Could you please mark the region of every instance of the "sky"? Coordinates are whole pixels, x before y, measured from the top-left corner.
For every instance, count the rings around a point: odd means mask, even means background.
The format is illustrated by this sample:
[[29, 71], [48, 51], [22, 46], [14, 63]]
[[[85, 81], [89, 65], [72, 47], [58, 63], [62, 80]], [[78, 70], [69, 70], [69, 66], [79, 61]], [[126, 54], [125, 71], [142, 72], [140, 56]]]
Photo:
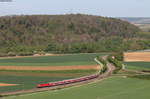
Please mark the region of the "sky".
[[150, 12], [149, 14], [150, 6], [150, 0], [12, 0], [12, 2], [1, 2], [1, 0], [0, 1], [0, 16], [11, 15], [22, 15], [49, 14], [71, 14], [69, 13], [77, 14], [75, 13], [87, 14], [103, 16], [112, 17], [150, 17]]

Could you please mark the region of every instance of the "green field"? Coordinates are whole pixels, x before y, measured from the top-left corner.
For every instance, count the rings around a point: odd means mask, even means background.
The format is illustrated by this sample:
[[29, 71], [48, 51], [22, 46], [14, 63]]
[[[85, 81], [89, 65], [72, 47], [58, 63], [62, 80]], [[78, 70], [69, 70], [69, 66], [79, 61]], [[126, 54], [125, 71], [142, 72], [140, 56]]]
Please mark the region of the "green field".
[[[78, 77], [92, 74], [98, 71], [96, 70], [69, 70], [51, 71], [35, 71], [25, 70], [20, 71], [16, 70], [0, 70], [0, 83], [20, 84], [18, 86], [8, 87], [0, 87], [0, 93], [3, 92], [13, 91], [20, 90], [30, 89], [36, 87], [37, 84], [44, 83], [48, 82], [61, 80], [65, 79], [74, 78]], [[12, 66], [63, 66], [82, 65], [86, 65], [97, 64], [94, 60], [94, 58], [98, 55], [106, 55], [104, 54], [76, 54], [72, 55], [56, 56], [46, 56], [34, 57], [18, 58], [4, 59], [0, 59], [0, 65], [3, 66], [7, 65]]]
[[73, 78], [71, 77], [47, 77], [31, 76], [8, 76], [0, 75], [0, 83], [16, 84], [19, 84], [16, 86], [0, 87], [0, 92], [9, 92], [13, 91], [22, 90], [30, 89], [36, 87], [37, 84], [45, 83], [50, 82], [62, 80], [67, 79]]
[[150, 97], [149, 91], [150, 93], [150, 80], [144, 80], [133, 78], [114, 77], [113, 77], [106, 79], [100, 82], [95, 83], [87, 85], [85, 85], [78, 87], [73, 87], [60, 90], [54, 91], [49, 91], [36, 93], [23, 95], [17, 96], [12, 96], [4, 98], [5, 99], [45, 99], [43, 98], [52, 99], [148, 99], [148, 97]]
[[126, 62], [124, 63], [127, 69], [141, 70], [146, 70], [150, 69], [150, 62]]
[[0, 74], [2, 72], [14, 72], [18, 73], [16, 72], [27, 73], [50, 73], [48, 74], [56, 73], [60, 74], [63, 73], [67, 74], [74, 73], [84, 73], [82, 74], [87, 73], [89, 74], [92, 73], [99, 71], [97, 70], [89, 69], [91, 70], [63, 70], [53, 71], [55, 70], [51, 71], [37, 71], [23, 70], [0, 70]]
[[[74, 87], [67, 88], [59, 90], [53, 91], [38, 92], [36, 93], [27, 94], [16, 96], [11, 96], [3, 98], [4, 99], [42, 99], [46, 98], [51, 99], [147, 99], [147, 97], [150, 97], [149, 90], [150, 92], [150, 80], [149, 75], [134, 76], [134, 74], [132, 74], [128, 77], [122, 76], [115, 76], [115, 75], [102, 81], [85, 85]], [[6, 83], [19, 84], [21, 85], [10, 87], [0, 87], [0, 92], [5, 92], [18, 90], [22, 90], [34, 88], [37, 84], [55, 81], [59, 81], [60, 80], [73, 78], [94, 73], [95, 71], [90, 70], [84, 71], [78, 70], [80, 71], [58, 71], [44, 72], [38, 71], [34, 72], [30, 71], [0, 71], [0, 83]], [[6, 64], [12, 63], [15, 64], [26, 64], [25, 66], [31, 64], [31, 66], [37, 66], [38, 63], [40, 67], [40, 65], [43, 64], [48, 64], [42, 66], [59, 66], [66, 65], [66, 66], [77, 64], [81, 65], [85, 65], [96, 64], [93, 59], [97, 56], [98, 54], [76, 54], [78, 55], [51, 56], [41, 57], [20, 58], [12, 59], [4, 59], [0, 60], [0, 63], [5, 64], [3, 63], [7, 62]], [[125, 63], [127, 69], [135, 69], [139, 70], [146, 69], [150, 69], [150, 62], [125, 62], [124, 65]], [[48, 73], [47, 76], [38, 76], [38, 72], [39, 73]], [[6, 75], [1, 72], [11, 72], [12, 75]], [[16, 74], [18, 73], [25, 73], [24, 75]], [[28, 76], [29, 73], [31, 73], [31, 76]], [[32, 73], [37, 75], [32, 76]], [[104, 54], [100, 54], [99, 55], [106, 55]]]
[[79, 65], [92, 65], [97, 63], [94, 60], [95, 57], [98, 56], [103, 55], [107, 55], [105, 54], [96, 53], [94, 54], [77, 54], [71, 55], [55, 56], [46, 56], [34, 57], [18, 58], [4, 59], [0, 59], [0, 66], [64, 66]]
[[35, 88], [37, 84], [46, 83], [48, 82], [59, 81], [67, 79], [75, 78], [88, 75], [95, 73], [97, 71], [89, 70], [83, 70], [85, 71], [80, 70], [76, 71], [75, 70], [73, 71], [59, 71], [43, 72], [38, 72], [40, 71], [35, 72], [25, 71], [26, 72], [16, 71], [0, 71], [0, 83], [17, 84], [19, 85], [16, 86], [0, 87], [0, 93], [3, 92], [8, 92], [20, 90], [23, 90]]

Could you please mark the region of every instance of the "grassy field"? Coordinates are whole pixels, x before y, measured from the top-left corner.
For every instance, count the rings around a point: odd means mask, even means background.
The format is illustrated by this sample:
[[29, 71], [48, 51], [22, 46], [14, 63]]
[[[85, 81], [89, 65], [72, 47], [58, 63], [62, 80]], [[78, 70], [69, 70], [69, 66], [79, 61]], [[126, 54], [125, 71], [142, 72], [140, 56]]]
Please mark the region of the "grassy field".
[[37, 83], [38, 84], [49, 82], [52, 81], [50, 82], [57, 81], [71, 78], [72, 77], [47, 77], [31, 76], [13, 76], [15, 75], [11, 76], [8, 76], [0, 75], [0, 83], [4, 83], [15, 84], [19, 84], [16, 86], [0, 87], [0, 93], [3, 92], [9, 92], [13, 91], [20, 90], [30, 89], [36, 87]]
[[93, 65], [97, 63], [93, 61], [95, 60], [94, 59], [96, 56], [105, 55], [107, 54], [100, 54], [96, 53], [94, 54], [77, 54], [71, 55], [55, 56], [46, 56], [34, 57], [18, 58], [4, 59], [0, 59], [0, 66], [64, 66], [79, 65]]
[[145, 69], [143, 70], [147, 69], [145, 70], [150, 69], [150, 62], [126, 62], [124, 63], [127, 69], [132, 69], [136, 70], [134, 69], [138, 70], [142, 70]]
[[149, 96], [150, 98], [149, 90], [150, 92], [150, 80], [144, 80], [133, 78], [116, 77], [112, 77], [104, 80], [100, 82], [95, 83], [87, 85], [85, 85], [78, 87], [73, 87], [60, 90], [56, 91], [49, 91], [36, 93], [23, 95], [19, 96], [12, 96], [4, 98], [2, 99], [41, 99], [45, 98], [50, 99], [148, 99]]

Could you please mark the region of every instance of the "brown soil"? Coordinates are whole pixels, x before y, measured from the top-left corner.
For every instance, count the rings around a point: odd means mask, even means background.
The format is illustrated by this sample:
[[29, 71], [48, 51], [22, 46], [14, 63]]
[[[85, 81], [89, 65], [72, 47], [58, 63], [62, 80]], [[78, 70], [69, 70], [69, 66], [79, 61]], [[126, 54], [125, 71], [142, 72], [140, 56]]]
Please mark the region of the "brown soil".
[[98, 70], [100, 69], [100, 66], [96, 65], [92, 65], [88, 66], [35, 66], [37, 67], [33, 66], [0, 66], [0, 70], [28, 70], [37, 71], [35, 70], [42, 71], [48, 71], [63, 70], [87, 70], [91, 69]]
[[150, 52], [126, 52], [128, 53], [124, 53], [124, 61], [128, 62], [133, 61], [139, 61], [150, 62]]
[[7, 86], [16, 86], [18, 84], [12, 84], [0, 83], [0, 87]]

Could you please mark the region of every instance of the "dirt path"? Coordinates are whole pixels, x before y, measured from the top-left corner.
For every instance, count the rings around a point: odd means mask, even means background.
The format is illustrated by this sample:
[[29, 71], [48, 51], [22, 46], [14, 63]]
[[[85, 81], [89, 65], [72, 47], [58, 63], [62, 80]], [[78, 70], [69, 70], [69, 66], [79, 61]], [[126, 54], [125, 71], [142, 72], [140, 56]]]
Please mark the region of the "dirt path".
[[17, 71], [22, 70], [27, 70], [38, 71], [36, 70], [41, 71], [50, 71], [65, 70], [91, 70], [89, 69], [99, 70], [100, 68], [100, 66], [96, 65], [89, 65], [85, 66], [0, 66], [0, 70], [19, 70]]

